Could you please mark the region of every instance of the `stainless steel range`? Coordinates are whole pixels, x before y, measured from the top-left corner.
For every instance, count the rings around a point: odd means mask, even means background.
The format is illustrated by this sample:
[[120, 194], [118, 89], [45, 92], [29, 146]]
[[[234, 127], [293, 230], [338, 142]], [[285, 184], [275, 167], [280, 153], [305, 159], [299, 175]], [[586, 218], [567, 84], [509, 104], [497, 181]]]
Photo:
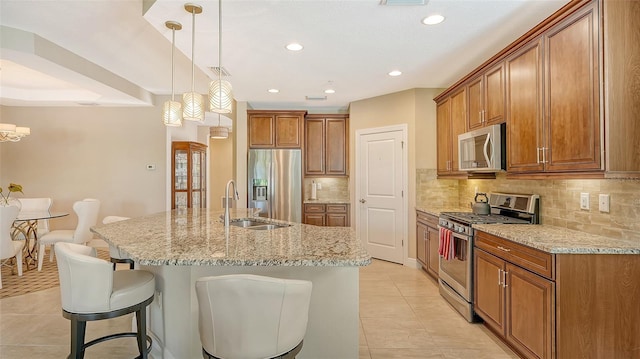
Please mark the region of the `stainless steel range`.
[[471, 323], [477, 319], [473, 310], [473, 257], [474, 233], [473, 224], [539, 224], [539, 195], [492, 193], [488, 198], [492, 213], [484, 215], [467, 212], [442, 212], [439, 217], [440, 239], [440, 245], [452, 243], [453, 254], [440, 256], [439, 263], [439, 278], [440, 294], [459, 312]]

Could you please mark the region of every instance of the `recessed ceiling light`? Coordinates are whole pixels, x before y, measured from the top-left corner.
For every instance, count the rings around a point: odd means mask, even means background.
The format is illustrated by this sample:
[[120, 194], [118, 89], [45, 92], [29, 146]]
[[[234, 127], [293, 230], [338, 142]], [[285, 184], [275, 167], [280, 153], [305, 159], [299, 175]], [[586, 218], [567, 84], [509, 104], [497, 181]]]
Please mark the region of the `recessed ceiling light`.
[[333, 89], [327, 89], [323, 91], [325, 92], [323, 93], [330, 94], [334, 94], [336, 91]]
[[427, 17], [422, 20], [422, 23], [426, 25], [433, 25], [438, 24], [444, 21], [445, 19], [445, 17], [441, 15], [437, 14], [433, 15], [431, 15]]
[[271, 93], [279, 93], [279, 90], [274, 88], [270, 89], [268, 89], [268, 92]]
[[286, 48], [291, 51], [299, 51], [303, 49], [303, 47], [301, 44], [295, 43], [291, 43], [287, 45], [286, 44]]
[[390, 72], [387, 74], [390, 76], [396, 77], [394, 76], [399, 76], [403, 73], [402, 72], [398, 70], [394, 70]]

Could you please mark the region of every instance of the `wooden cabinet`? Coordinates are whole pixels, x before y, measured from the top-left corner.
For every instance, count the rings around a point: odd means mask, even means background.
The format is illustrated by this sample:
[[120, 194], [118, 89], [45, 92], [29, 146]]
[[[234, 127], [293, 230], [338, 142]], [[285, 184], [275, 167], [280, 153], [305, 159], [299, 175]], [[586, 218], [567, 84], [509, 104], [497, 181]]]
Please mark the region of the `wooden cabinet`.
[[303, 121], [306, 111], [277, 111], [255, 110], [247, 110], [248, 130], [248, 140], [249, 148], [302, 148], [302, 144], [303, 140], [302, 135]]
[[507, 88], [507, 115], [508, 119], [507, 140], [507, 170], [511, 172], [521, 172], [542, 171], [544, 167], [540, 149], [542, 145], [542, 95], [541, 91], [542, 81], [542, 61], [541, 57], [542, 45], [542, 39], [538, 38], [517, 51], [506, 60]]
[[[475, 278], [474, 299], [474, 309], [478, 315], [484, 319], [487, 326], [499, 335], [511, 346], [526, 358], [553, 358], [555, 350], [554, 336], [555, 330], [555, 284], [551, 279], [532, 272], [540, 272], [542, 268], [552, 269], [552, 255], [537, 251], [482, 232], [477, 232], [476, 248], [474, 252], [474, 274]], [[553, 272], [542, 270], [542, 272], [553, 274]]]
[[488, 125], [498, 124], [504, 122], [505, 118], [504, 114], [505, 110], [505, 87], [504, 64], [501, 62], [485, 72], [479, 75], [467, 85], [468, 105], [467, 130], [470, 130], [479, 128]]
[[416, 225], [417, 231], [416, 235], [417, 245], [417, 259], [423, 269], [435, 279], [438, 279], [439, 266], [438, 243], [439, 238], [438, 223], [438, 217], [420, 211], [416, 211], [417, 221]]
[[206, 150], [207, 146], [196, 142], [172, 142], [172, 200], [172, 209], [197, 208], [202, 208], [206, 207]]
[[305, 176], [309, 177], [314, 176], [348, 176], [348, 115], [322, 115], [314, 114], [306, 116], [305, 123], [305, 143], [304, 147], [305, 165]]
[[444, 177], [457, 176], [466, 176], [466, 174], [459, 171], [458, 158], [458, 135], [465, 132], [467, 114], [466, 103], [466, 88], [463, 88], [437, 104], [437, 170], [438, 176]]
[[303, 223], [318, 226], [341, 227], [350, 227], [349, 204], [304, 204]]
[[599, 78], [598, 53], [598, 24], [597, 7], [594, 3], [555, 25], [523, 49], [516, 52], [507, 60], [508, 114], [508, 171], [513, 173], [524, 172], [549, 172], [596, 171], [601, 170], [600, 151]]

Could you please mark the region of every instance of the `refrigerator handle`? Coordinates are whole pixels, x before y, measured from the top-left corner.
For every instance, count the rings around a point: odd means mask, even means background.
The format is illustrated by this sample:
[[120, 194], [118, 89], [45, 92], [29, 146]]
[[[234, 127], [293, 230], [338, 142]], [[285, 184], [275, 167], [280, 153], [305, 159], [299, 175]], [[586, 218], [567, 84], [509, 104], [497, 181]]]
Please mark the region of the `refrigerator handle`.
[[274, 169], [274, 154], [271, 150], [271, 160], [269, 163], [269, 192], [268, 196], [269, 196], [267, 203], [268, 209], [268, 218], [273, 219], [274, 217], [273, 209], [275, 197], [275, 192]]

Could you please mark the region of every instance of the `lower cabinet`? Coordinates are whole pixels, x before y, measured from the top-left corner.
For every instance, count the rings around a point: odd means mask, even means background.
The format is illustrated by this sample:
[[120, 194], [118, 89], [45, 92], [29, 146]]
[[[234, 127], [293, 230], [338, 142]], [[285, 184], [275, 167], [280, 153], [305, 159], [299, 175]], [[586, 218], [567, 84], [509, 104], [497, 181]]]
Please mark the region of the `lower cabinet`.
[[474, 307], [477, 314], [485, 320], [486, 325], [500, 336], [515, 349], [527, 358], [552, 358], [554, 346], [553, 339], [555, 312], [555, 285], [552, 281], [530, 272], [482, 250], [475, 249], [475, 269], [476, 279]]
[[417, 231], [416, 235], [417, 247], [417, 259], [419, 263], [427, 273], [437, 280], [438, 276], [439, 264], [438, 245], [439, 233], [437, 226], [438, 226], [438, 217], [418, 210], [416, 213], [417, 218], [416, 225]]
[[303, 223], [318, 226], [343, 227], [350, 227], [349, 204], [304, 204]]

